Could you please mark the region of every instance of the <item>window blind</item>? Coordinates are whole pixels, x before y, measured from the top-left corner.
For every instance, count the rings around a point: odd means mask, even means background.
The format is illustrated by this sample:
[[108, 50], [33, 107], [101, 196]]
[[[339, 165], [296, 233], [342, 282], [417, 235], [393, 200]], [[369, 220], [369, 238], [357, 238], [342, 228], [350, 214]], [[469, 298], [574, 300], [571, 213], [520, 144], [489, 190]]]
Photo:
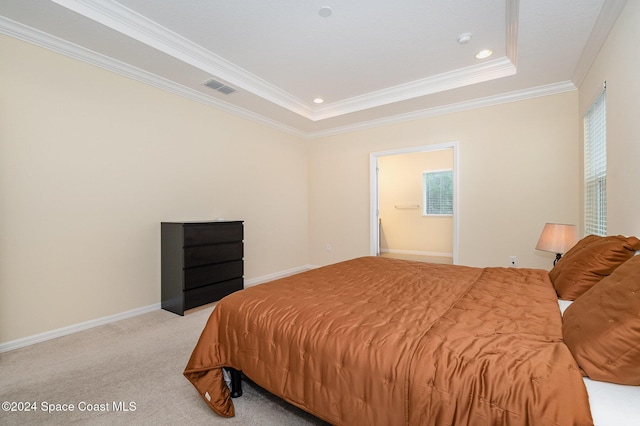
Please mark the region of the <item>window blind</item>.
[[584, 213], [585, 235], [593, 234], [603, 236], [607, 235], [607, 208], [606, 185], [607, 164], [606, 157], [606, 85], [604, 89], [584, 117]]

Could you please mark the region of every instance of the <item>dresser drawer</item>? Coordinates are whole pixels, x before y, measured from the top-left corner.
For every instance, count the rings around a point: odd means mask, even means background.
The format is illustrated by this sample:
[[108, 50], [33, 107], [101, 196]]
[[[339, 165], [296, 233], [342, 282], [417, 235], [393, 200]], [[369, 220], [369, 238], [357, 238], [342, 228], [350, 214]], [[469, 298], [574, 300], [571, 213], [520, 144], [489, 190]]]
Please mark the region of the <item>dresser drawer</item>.
[[239, 278], [243, 276], [243, 263], [242, 259], [237, 261], [227, 262], [223, 263], [192, 268], [184, 270], [184, 290], [191, 289], [214, 283], [225, 281], [235, 278]]
[[184, 310], [186, 310], [218, 300], [236, 291], [243, 289], [243, 279], [241, 278], [214, 284], [190, 290], [184, 291]]
[[192, 247], [184, 249], [184, 267], [187, 268], [235, 260], [239, 260], [243, 258], [243, 242], [236, 242], [234, 243], [228, 243], [205, 246]]
[[243, 242], [244, 236], [243, 221], [209, 221], [205, 222], [161, 222], [161, 307], [182, 316], [185, 310], [218, 300], [233, 292], [243, 288], [244, 259]]
[[217, 223], [184, 224], [184, 247], [221, 243], [243, 241], [243, 226], [242, 222], [221, 222]]

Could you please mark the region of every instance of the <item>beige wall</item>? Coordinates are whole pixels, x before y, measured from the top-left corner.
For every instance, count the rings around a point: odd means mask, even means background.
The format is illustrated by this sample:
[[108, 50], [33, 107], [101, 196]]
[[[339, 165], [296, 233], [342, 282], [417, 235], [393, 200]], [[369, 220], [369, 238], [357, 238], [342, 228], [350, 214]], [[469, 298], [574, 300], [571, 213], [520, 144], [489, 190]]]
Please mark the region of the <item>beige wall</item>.
[[640, 236], [640, 169], [639, 165], [640, 155], [640, 58], [635, 53], [636, 49], [632, 42], [640, 37], [640, 1], [628, 1], [592, 67], [580, 87], [580, 118], [585, 113], [601, 89], [603, 80], [607, 82], [606, 106], [607, 110], [607, 194], [608, 234], [613, 235], [619, 234]]
[[[567, 93], [434, 117], [315, 140], [310, 142], [309, 184], [310, 204], [310, 259], [312, 264], [325, 264], [369, 254], [370, 234], [369, 216], [370, 202], [369, 153], [413, 146], [458, 142], [459, 200], [459, 263], [478, 266], [507, 266], [510, 255], [518, 256], [519, 266], [551, 268], [553, 254], [536, 251], [534, 247], [545, 222], [577, 223], [579, 216], [578, 92]], [[328, 242], [333, 250], [325, 249]]]
[[640, 3], [629, 1], [579, 91], [380, 127], [306, 142], [90, 66], [6, 37], [0, 37], [0, 260], [0, 343], [159, 302], [159, 221], [237, 217], [246, 220], [246, 277], [250, 279], [311, 263], [321, 265], [369, 254], [370, 238], [370, 152], [457, 141], [459, 161], [459, 264], [507, 266], [509, 255], [518, 256], [520, 266], [549, 268], [554, 255], [533, 249], [544, 222], [579, 223], [581, 176], [580, 118], [603, 79], [608, 81], [609, 232], [640, 235], [640, 198], [636, 196], [640, 173], [636, 161], [640, 156], [640, 82], [640, 59], [629, 54], [629, 43], [640, 31]]
[[391, 250], [412, 251], [432, 254], [453, 255], [453, 216], [423, 216], [423, 172], [453, 169], [453, 148], [439, 150], [378, 156], [378, 179], [379, 209], [381, 222], [380, 245], [382, 250]]
[[224, 218], [245, 220], [245, 279], [249, 279], [305, 265], [308, 261], [307, 147], [305, 141], [8, 37], [0, 36], [0, 287], [0, 343], [115, 314], [160, 302], [160, 222]]

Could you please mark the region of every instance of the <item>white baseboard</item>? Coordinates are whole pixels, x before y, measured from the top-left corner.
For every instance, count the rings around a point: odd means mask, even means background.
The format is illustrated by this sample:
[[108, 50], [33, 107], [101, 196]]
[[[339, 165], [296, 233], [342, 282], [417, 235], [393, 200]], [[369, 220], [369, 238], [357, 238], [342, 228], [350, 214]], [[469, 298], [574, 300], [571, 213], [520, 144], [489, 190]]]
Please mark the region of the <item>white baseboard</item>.
[[433, 257], [453, 257], [453, 253], [439, 252], [432, 252], [418, 251], [410, 250], [388, 249], [380, 249], [381, 253], [403, 254], [410, 255], [430, 256]]
[[158, 303], [124, 312], [80, 323], [38, 334], [0, 344], [0, 353], [6, 352], [23, 347], [82, 331], [102, 325], [108, 324], [160, 309], [160, 303]]
[[[160, 309], [161, 309], [161, 303], [155, 304], [108, 316], [41, 333], [23, 338], [18, 339], [4, 343], [0, 343], [0, 353], [2, 353], [27, 346], [89, 329], [95, 327], [115, 322]], [[314, 265], [304, 265], [295, 268], [246, 280], [244, 284], [245, 288], [288, 276], [314, 268]]]
[[244, 281], [244, 286], [245, 288], [254, 286], [277, 279], [282, 278], [302, 272], [316, 268], [312, 265], [304, 265], [298, 267], [287, 270], [265, 275], [263, 276], [250, 279]]

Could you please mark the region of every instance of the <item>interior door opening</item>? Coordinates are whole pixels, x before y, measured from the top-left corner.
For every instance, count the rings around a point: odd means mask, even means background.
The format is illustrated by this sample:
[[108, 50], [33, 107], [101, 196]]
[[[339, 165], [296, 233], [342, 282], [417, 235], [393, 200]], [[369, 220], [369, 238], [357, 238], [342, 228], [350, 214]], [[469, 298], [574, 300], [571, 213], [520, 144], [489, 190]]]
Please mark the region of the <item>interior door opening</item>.
[[[371, 153], [370, 158], [371, 205], [370, 220], [371, 226], [370, 255], [458, 264], [458, 201], [458, 179], [457, 142], [442, 144], [416, 147]], [[435, 187], [425, 177], [445, 176], [449, 178]], [[438, 203], [445, 202], [444, 209]], [[444, 188], [442, 194], [437, 188]]]

